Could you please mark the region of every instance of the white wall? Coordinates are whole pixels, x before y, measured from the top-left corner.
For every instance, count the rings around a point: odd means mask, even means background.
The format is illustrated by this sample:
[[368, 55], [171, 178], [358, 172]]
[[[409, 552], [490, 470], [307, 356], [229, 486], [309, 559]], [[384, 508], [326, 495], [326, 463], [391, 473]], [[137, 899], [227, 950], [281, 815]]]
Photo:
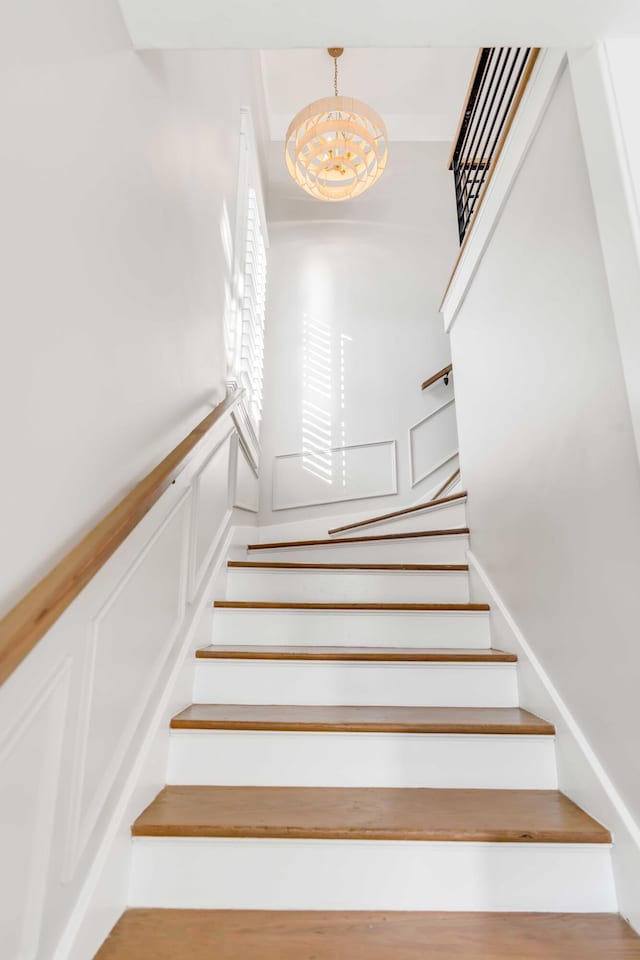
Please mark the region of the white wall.
[[635, 98], [640, 80], [640, 44], [636, 41], [624, 40], [602, 43], [590, 48], [570, 51], [570, 69], [603, 253], [638, 454], [640, 458], [640, 326], [638, 319], [640, 308], [640, 136]]
[[[4, 905], [0, 934], [0, 956], [17, 960], [88, 960], [127, 905], [132, 822], [165, 784], [170, 717], [191, 702], [194, 649], [210, 642], [214, 598], [225, 591], [226, 555], [235, 537], [246, 543], [251, 528], [236, 529], [250, 514], [231, 511], [237, 499], [236, 457], [243, 458], [232, 416], [228, 412], [213, 428], [190, 463], [1, 688], [0, 705], [0, 897]], [[241, 481], [243, 501], [248, 496], [246, 475]]]
[[[564, 72], [451, 330], [452, 359], [458, 374], [456, 387], [462, 474], [468, 490], [472, 551], [576, 723], [632, 817], [625, 827], [614, 822], [617, 864], [635, 858], [635, 874], [618, 868], [617, 879], [622, 911], [640, 921], [637, 882], [640, 858], [633, 839], [633, 818], [640, 822], [640, 783], [637, 680], [640, 668], [637, 628], [637, 591], [640, 580], [640, 478], [611, 305], [569, 74]], [[568, 769], [560, 764], [560, 785], [576, 796]], [[590, 807], [600, 814], [605, 808], [593, 792]]]
[[[223, 319], [231, 270], [229, 238], [234, 232], [241, 106], [252, 106], [257, 99], [253, 56], [248, 53], [133, 53], [115, 0], [38, 2], [3, 9], [0, 173], [3, 280], [0, 286], [0, 429], [4, 454], [0, 493], [0, 612], [13, 604], [86, 530], [191, 429], [223, 394], [225, 370]], [[164, 783], [169, 716], [189, 703], [192, 648], [207, 643], [218, 564], [231, 536], [232, 503], [253, 507], [256, 493], [249, 466], [243, 464], [240, 490], [234, 489], [235, 428], [227, 415], [200, 453], [2, 687], [0, 702], [0, 898], [3, 902], [0, 955], [18, 960], [87, 960], [127, 903], [130, 823]], [[255, 522], [244, 511], [238, 522]]]
[[[453, 396], [453, 387], [440, 385], [422, 393], [420, 382], [449, 362], [448, 344], [438, 316], [438, 303], [458, 246], [452, 178], [446, 167], [448, 147], [441, 143], [391, 143], [388, 168], [379, 182], [363, 197], [339, 204], [320, 203], [306, 196], [289, 178], [284, 165], [283, 144], [273, 143], [270, 154], [270, 259], [268, 285], [264, 415], [262, 431], [261, 522], [270, 523], [364, 509], [393, 509], [424, 496], [453, 469], [451, 464], [411, 488], [408, 430]], [[414, 480], [458, 447], [450, 408], [417, 430]], [[346, 453], [314, 455], [306, 438], [316, 435], [332, 447], [351, 447]], [[270, 507], [341, 500], [355, 496], [374, 497], [367, 501], [273, 511]], [[376, 499], [376, 494], [394, 492], [393, 444], [397, 447], [397, 495]], [[280, 459], [307, 450], [307, 463]]]
[[636, 39], [611, 40], [604, 44], [606, 52], [618, 109], [625, 152], [632, 184], [633, 197], [632, 201], [637, 219], [640, 208], [640, 131], [637, 118], [637, 102], [634, 95], [640, 83], [640, 40]]
[[194, 425], [223, 394], [224, 360], [222, 324], [229, 273], [224, 226], [227, 217], [234, 232], [240, 108], [257, 100], [253, 53], [243, 52], [133, 53], [116, 0], [37, 2], [10, 5], [3, 11], [0, 101], [3, 146], [0, 152], [2, 283], [0, 287], [0, 429], [5, 457], [0, 484], [0, 613], [9, 608], [83, 532]]
[[121, 0], [136, 45], [142, 47], [249, 47], [284, 48], [326, 47], [335, 43], [338, 24], [340, 42], [347, 47], [379, 46], [383, 47], [509, 45], [566, 46], [570, 44], [586, 45], [603, 36], [616, 37], [640, 34], [640, 12], [634, 0], [541, 0], [535, 3], [515, 3], [511, 0], [485, 0], [480, 13], [476, 0], [460, 0], [456, 5], [446, 0], [396, 0], [391, 17], [386, 6], [362, 0], [327, 0], [319, 6], [304, 5], [294, 0], [279, 0], [275, 17], [272, 7], [261, 0], [237, 0], [232, 5], [219, 0], [183, 0], [179, 5], [173, 0]]

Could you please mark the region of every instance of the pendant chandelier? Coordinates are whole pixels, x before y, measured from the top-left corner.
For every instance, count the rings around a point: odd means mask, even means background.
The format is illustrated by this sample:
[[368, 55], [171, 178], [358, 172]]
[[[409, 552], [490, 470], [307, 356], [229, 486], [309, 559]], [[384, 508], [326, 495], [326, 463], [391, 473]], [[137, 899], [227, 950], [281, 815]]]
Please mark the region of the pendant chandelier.
[[388, 153], [386, 128], [380, 116], [369, 106], [357, 100], [338, 95], [338, 58], [344, 53], [343, 48], [329, 48], [328, 52], [334, 61], [334, 96], [320, 99], [308, 105], [295, 116], [288, 129], [286, 137], [285, 155], [288, 171], [298, 185], [315, 198], [327, 201], [341, 201], [359, 196], [376, 182], [384, 172]]

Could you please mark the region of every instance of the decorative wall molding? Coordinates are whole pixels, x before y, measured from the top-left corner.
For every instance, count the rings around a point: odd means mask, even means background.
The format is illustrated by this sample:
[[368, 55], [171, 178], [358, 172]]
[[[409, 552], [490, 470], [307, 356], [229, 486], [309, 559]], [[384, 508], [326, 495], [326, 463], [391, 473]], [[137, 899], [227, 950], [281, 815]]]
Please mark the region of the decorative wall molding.
[[398, 492], [397, 479], [397, 452], [395, 439], [366, 443], [349, 445], [276, 456], [273, 463], [272, 480], [272, 510], [277, 511], [393, 495]]
[[234, 476], [231, 482], [231, 488], [234, 492], [233, 507], [256, 514], [259, 508], [259, 487], [258, 476], [239, 436], [235, 439], [234, 450], [231, 457], [234, 471]]
[[413, 488], [458, 455], [457, 428], [455, 414], [455, 398], [451, 398], [409, 428], [408, 436], [410, 483]]
[[247, 460], [256, 477], [259, 475], [259, 461], [260, 451], [259, 442], [245, 405], [242, 400], [236, 407], [232, 413], [232, 421], [237, 431], [239, 442], [244, 451]]
[[[0, 834], [8, 833], [0, 838], [4, 862], [11, 865], [8, 888], [2, 890], [3, 920], [0, 930], [0, 954], [4, 957], [18, 957], [22, 960], [35, 960], [38, 955], [43, 909], [45, 900], [54, 827], [54, 820], [61, 776], [61, 757], [69, 693], [71, 658], [66, 657], [26, 701], [18, 718], [3, 738], [0, 748], [0, 780], [3, 784], [0, 799]], [[29, 764], [35, 748], [39, 762]]]
[[170, 703], [176, 683], [183, 669], [188, 652], [193, 649], [195, 633], [200, 629], [203, 614], [210, 609], [210, 593], [212, 584], [220, 574], [237, 532], [229, 527], [221, 540], [204, 578], [197, 597], [185, 608], [185, 618], [175, 645], [174, 653], [165, 664], [164, 676], [149, 706], [151, 713], [140, 736], [134, 745], [135, 752], [120, 791], [111, 810], [77, 900], [53, 955], [53, 960], [82, 960], [95, 952], [124, 908], [125, 903], [109, 905], [112, 912], [111, 923], [101, 908], [96, 911], [93, 902], [100, 884], [104, 882], [104, 870], [112, 855], [117, 838], [130, 833], [130, 818], [127, 814], [134, 792], [138, 789], [159, 728], [168, 729], [168, 720], [172, 712]]
[[524, 159], [531, 144], [566, 62], [565, 50], [559, 48], [545, 48], [541, 52], [516, 114], [510, 131], [492, 177], [487, 186], [483, 201], [477, 212], [464, 249], [456, 266], [440, 308], [444, 318], [445, 331], [449, 331], [462, 304], [495, 229]]
[[[0, 744], [0, 846], [10, 869], [2, 871], [0, 893], [11, 923], [0, 924], [0, 955], [30, 960], [45, 956], [63, 960], [92, 956], [126, 903], [125, 875], [131, 808], [137, 809], [158, 788], [157, 745], [182, 697], [176, 685], [192, 667], [187, 653], [208, 640], [214, 579], [222, 575], [224, 557], [240, 528], [230, 526], [235, 493], [232, 454], [236, 448], [248, 475], [258, 484], [229, 410], [175, 482], [171, 484], [3, 686], [0, 710]], [[40, 934], [42, 916], [47, 918], [46, 933]]]
[[[198, 590], [210, 559], [231, 516], [231, 486], [233, 466], [231, 456], [231, 443], [233, 429], [220, 440], [200, 467], [192, 480], [191, 530], [189, 540], [190, 545], [188, 587], [188, 596], [190, 601]], [[214, 535], [213, 530], [219, 531]]]
[[[77, 725], [75, 758], [71, 768], [71, 795], [68, 837], [63, 875], [68, 881], [73, 875], [104, 808], [110, 798], [139, 723], [147, 707], [184, 615], [186, 601], [188, 508], [191, 496], [188, 490], [180, 498], [126, 570], [88, 625], [88, 638], [83, 652], [84, 660]], [[112, 725], [119, 733], [108, 762], [100, 756], [101, 772], [93, 790], [87, 782], [91, 735], [97, 707], [97, 686], [108, 677], [108, 672], [98, 666], [102, 645], [109, 642], [107, 661], [112, 657], [114, 637], [107, 634], [108, 618], [121, 602], [125, 621], [139, 622], [140, 634], [122, 636], [122, 656], [115, 658], [115, 665], [121, 669], [126, 657], [126, 648], [133, 650], [139, 647], [143, 624], [147, 625], [147, 642], [134, 663], [133, 654], [129, 658], [126, 681], [138, 666], [140, 672], [139, 681], [133, 685], [129, 714], [125, 717], [126, 705], [122, 703], [123, 690], [119, 686], [117, 697], [109, 684], [109, 711], [117, 711], [117, 721]], [[159, 605], [166, 602], [167, 623], [148, 606], [155, 594]], [[156, 584], [148, 591], [149, 583], [159, 575], [162, 592]], [[173, 603], [168, 591], [174, 589]], [[121, 638], [116, 629], [116, 643]], [[166, 546], [166, 557], [161, 551]]]

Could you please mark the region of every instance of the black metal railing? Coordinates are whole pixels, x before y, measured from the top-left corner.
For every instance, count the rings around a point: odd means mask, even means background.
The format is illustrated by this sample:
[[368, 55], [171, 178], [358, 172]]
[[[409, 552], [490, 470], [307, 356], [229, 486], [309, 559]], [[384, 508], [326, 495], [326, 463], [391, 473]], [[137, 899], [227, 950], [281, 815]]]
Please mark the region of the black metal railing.
[[502, 135], [512, 110], [517, 107], [516, 97], [521, 84], [525, 79], [525, 70], [534, 48], [482, 48], [479, 52], [469, 90], [468, 99], [463, 111], [450, 160], [450, 168], [454, 174], [459, 234], [462, 244], [491, 168], [500, 147]]

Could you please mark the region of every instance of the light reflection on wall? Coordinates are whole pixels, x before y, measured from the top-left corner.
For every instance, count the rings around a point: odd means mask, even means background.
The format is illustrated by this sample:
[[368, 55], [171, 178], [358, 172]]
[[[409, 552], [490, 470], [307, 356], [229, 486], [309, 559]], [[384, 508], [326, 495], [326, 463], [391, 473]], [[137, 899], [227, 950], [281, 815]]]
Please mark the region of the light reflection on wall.
[[305, 313], [303, 320], [303, 387], [302, 410], [302, 440], [303, 468], [328, 484], [333, 483], [332, 430], [332, 336], [329, 324], [313, 315]]
[[234, 375], [234, 364], [236, 348], [237, 299], [234, 295], [234, 286], [237, 281], [233, 274], [233, 244], [228, 209], [225, 201], [223, 200], [220, 221], [220, 235], [225, 265], [223, 326], [225, 351], [225, 378], [230, 380]]
[[345, 346], [346, 342], [352, 342], [352, 338], [344, 333], [340, 333], [340, 366], [339, 377], [340, 381], [339, 385], [340, 393], [340, 442], [341, 452], [340, 479], [342, 487], [346, 489], [347, 483], [346, 442], [345, 396], [345, 387], [346, 353]]

